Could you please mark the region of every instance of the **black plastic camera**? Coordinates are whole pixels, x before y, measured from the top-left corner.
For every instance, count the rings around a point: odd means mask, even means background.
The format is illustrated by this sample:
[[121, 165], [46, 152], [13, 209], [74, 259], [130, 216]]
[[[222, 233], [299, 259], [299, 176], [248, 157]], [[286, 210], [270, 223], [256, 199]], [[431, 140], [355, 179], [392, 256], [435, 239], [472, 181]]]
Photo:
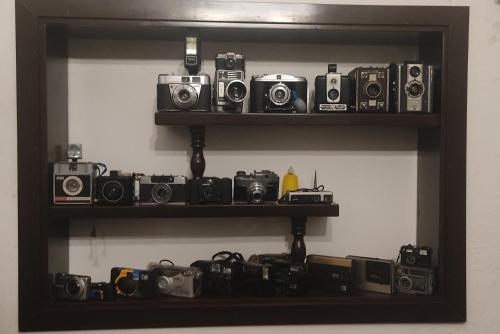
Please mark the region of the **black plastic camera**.
[[141, 205], [163, 205], [171, 203], [185, 203], [187, 199], [187, 182], [186, 177], [182, 176], [165, 175], [161, 176], [141, 176], [139, 182], [139, 197]]
[[92, 283], [90, 287], [92, 289], [91, 290], [89, 298], [90, 300], [107, 301], [112, 301], [116, 300], [116, 292], [114, 288], [113, 284], [104, 282], [100, 282], [96, 283]]
[[307, 261], [310, 285], [311, 289], [325, 290], [341, 294], [350, 294], [353, 290], [354, 277], [352, 260], [344, 258], [320, 255], [307, 255]]
[[97, 204], [108, 205], [129, 205], [133, 204], [134, 198], [134, 177], [130, 175], [124, 175], [117, 171], [110, 171], [110, 176], [100, 176], [96, 178], [96, 196], [95, 200]]
[[285, 74], [272, 74], [270, 75], [256, 75], [252, 77], [250, 84], [251, 95], [250, 98], [250, 112], [255, 113], [307, 113], [307, 80], [303, 77], [297, 77]]
[[355, 110], [358, 112], [388, 112], [389, 106], [389, 69], [381, 67], [358, 67], [351, 71], [349, 75], [354, 85]]
[[322, 76], [317, 76], [315, 80], [314, 111], [323, 113], [334, 112], [344, 112], [352, 110], [352, 85], [350, 77], [337, 72], [337, 64], [328, 64], [328, 73]]
[[229, 178], [207, 177], [201, 177], [189, 181], [190, 199], [191, 204], [217, 203], [222, 204], [231, 204], [232, 200], [232, 180]]
[[80, 301], [88, 300], [90, 296], [91, 288], [91, 278], [88, 276], [74, 275], [63, 273], [59, 273], [55, 275], [53, 285], [53, 294], [56, 298]]
[[111, 269], [111, 276], [110, 280], [114, 287], [117, 295], [140, 298], [150, 298], [154, 295], [154, 291], [156, 280], [156, 276], [154, 272], [147, 270], [134, 269], [130, 268], [116, 267]]
[[270, 277], [270, 265], [255, 262], [245, 261], [241, 263], [241, 267], [238, 282], [238, 293], [245, 295], [272, 296], [274, 292], [273, 286]]
[[419, 247], [411, 245], [405, 245], [400, 248], [400, 262], [402, 266], [428, 268], [432, 267], [432, 256], [433, 250], [429, 247]]
[[263, 170], [259, 172], [256, 171], [252, 174], [247, 174], [243, 171], [238, 171], [234, 178], [234, 201], [243, 201], [258, 204], [264, 202], [274, 202], [278, 200], [279, 190], [279, 176], [273, 172], [268, 170]]

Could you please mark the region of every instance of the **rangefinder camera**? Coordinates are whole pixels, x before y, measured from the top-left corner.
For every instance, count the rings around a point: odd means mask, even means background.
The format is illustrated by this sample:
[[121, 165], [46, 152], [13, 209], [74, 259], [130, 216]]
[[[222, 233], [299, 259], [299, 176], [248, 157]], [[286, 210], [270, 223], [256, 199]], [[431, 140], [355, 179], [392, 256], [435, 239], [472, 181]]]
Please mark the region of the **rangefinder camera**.
[[186, 111], [211, 112], [211, 92], [210, 77], [204, 74], [198, 75], [190, 75], [186, 76], [176, 75], [160, 74], [158, 78], [157, 91], [157, 107], [158, 111]]
[[397, 268], [396, 272], [396, 276], [397, 291], [401, 293], [419, 295], [432, 295], [434, 289], [435, 281], [434, 276], [434, 272], [432, 268], [426, 268], [410, 267], [402, 265]]
[[269, 75], [254, 75], [251, 80], [250, 85], [250, 112], [255, 113], [307, 113], [307, 82], [306, 78], [285, 74], [271, 74]]
[[328, 64], [328, 73], [322, 76], [317, 76], [315, 80], [314, 109], [315, 112], [345, 112], [351, 110], [351, 96], [352, 86], [350, 77], [337, 72], [337, 64]]
[[431, 65], [425, 65], [422, 63], [416, 63], [406, 62], [403, 64], [392, 64], [389, 66], [391, 82], [390, 94], [391, 110], [398, 113], [405, 113], [416, 112], [429, 113], [433, 112], [434, 82], [434, 67]]
[[245, 82], [245, 60], [243, 55], [231, 52], [217, 54], [215, 58], [215, 65], [216, 69], [214, 87], [214, 92], [213, 97], [217, 112], [226, 112], [241, 113], [242, 111], [244, 101], [247, 97], [248, 90]]
[[275, 202], [278, 200], [279, 188], [279, 176], [273, 172], [268, 170], [263, 170], [259, 172], [255, 171], [253, 172], [255, 173], [247, 174], [243, 171], [238, 171], [234, 178], [234, 201], [243, 201], [256, 204], [264, 202]]
[[190, 203], [193, 204], [216, 203], [227, 204], [231, 204], [232, 200], [232, 180], [229, 178], [207, 177], [202, 177], [197, 179], [193, 179], [189, 181], [190, 185], [189, 187], [190, 191]]
[[395, 286], [394, 282], [395, 272], [395, 266], [394, 261], [375, 258], [352, 256], [347, 256], [347, 258], [352, 260], [354, 271], [354, 286], [356, 289], [388, 294], [393, 294]]
[[400, 258], [400, 262], [402, 266], [429, 268], [432, 266], [432, 252], [433, 254], [432, 248], [428, 247], [419, 247], [410, 245], [406, 245], [401, 247], [399, 252]]
[[351, 71], [349, 75], [354, 84], [355, 110], [359, 112], [387, 112], [389, 107], [389, 69], [382, 67], [358, 67]]
[[110, 176], [98, 176], [96, 179], [96, 190], [95, 203], [103, 205], [130, 205], [134, 203], [135, 181], [133, 175], [125, 175], [118, 171], [110, 171]]
[[55, 275], [53, 285], [53, 294], [56, 298], [80, 301], [88, 300], [90, 296], [91, 288], [90, 290], [91, 282], [91, 278], [88, 276], [74, 275], [63, 273], [59, 273]]
[[120, 267], [111, 268], [111, 276], [110, 281], [113, 285], [117, 295], [138, 298], [151, 298], [154, 294], [154, 289], [156, 281], [153, 271], [137, 269]]
[[139, 197], [141, 205], [164, 205], [172, 203], [185, 203], [187, 199], [187, 179], [183, 176], [175, 176], [171, 175], [157, 176], [141, 176], [139, 180]]
[[148, 270], [152, 271], [155, 275], [155, 290], [157, 294], [164, 295], [170, 295], [180, 297], [193, 298], [201, 294], [202, 284], [202, 272], [199, 268], [193, 267], [186, 267], [176, 266], [166, 263], [166, 261], [160, 261], [160, 263], [150, 263], [148, 266]]

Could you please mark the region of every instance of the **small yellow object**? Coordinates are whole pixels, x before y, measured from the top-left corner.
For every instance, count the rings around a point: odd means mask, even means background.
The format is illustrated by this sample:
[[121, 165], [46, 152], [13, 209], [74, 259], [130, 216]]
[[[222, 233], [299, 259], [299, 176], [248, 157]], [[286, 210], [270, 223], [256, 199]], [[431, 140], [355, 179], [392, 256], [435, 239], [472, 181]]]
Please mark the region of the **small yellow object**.
[[295, 191], [299, 189], [298, 178], [298, 176], [294, 174], [294, 170], [291, 166], [288, 170], [287, 174], [283, 177], [282, 190], [282, 196], [286, 195], [288, 191]]

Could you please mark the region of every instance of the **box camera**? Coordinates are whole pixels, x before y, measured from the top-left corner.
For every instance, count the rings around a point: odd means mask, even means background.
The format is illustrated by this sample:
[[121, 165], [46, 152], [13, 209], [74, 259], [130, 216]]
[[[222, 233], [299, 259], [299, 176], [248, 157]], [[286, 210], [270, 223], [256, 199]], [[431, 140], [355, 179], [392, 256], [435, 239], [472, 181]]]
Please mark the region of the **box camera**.
[[307, 113], [307, 80], [303, 77], [297, 77], [285, 74], [272, 74], [270, 75], [256, 75], [252, 77], [250, 84], [250, 112], [255, 113]]
[[193, 204], [215, 203], [226, 204], [231, 204], [232, 200], [232, 180], [229, 178], [207, 177], [202, 177], [200, 178], [189, 180], [190, 198], [190, 203]]
[[395, 266], [394, 261], [375, 258], [352, 256], [346, 256], [353, 261], [354, 275], [354, 286], [356, 289], [382, 293], [387, 294], [394, 294], [394, 286]]
[[315, 80], [314, 111], [317, 112], [345, 112], [351, 110], [352, 85], [350, 77], [337, 72], [337, 64], [328, 64], [328, 73], [322, 76], [317, 76]]
[[242, 113], [243, 103], [247, 96], [248, 89], [244, 81], [245, 79], [245, 63], [244, 56], [240, 54], [232, 52], [228, 52], [223, 54], [217, 54], [215, 58], [215, 65], [216, 69], [214, 87], [214, 104], [218, 112], [227, 112]]
[[185, 203], [187, 199], [187, 179], [183, 176], [174, 176], [170, 175], [166, 176], [156, 176], [141, 176], [139, 180], [139, 199], [141, 205], [163, 205], [171, 203]]
[[[202, 272], [199, 268], [193, 267], [187, 267], [175, 266], [169, 261], [160, 261], [160, 263], [150, 263], [147, 268], [155, 274], [155, 290], [157, 294], [164, 295], [169, 295], [181, 297], [193, 298], [201, 294], [202, 286]], [[165, 264], [165, 262], [170, 262], [170, 264]]]
[[116, 292], [113, 285], [114, 284], [102, 282], [97, 282], [99, 283], [92, 283], [90, 287], [90, 294], [89, 299], [92, 300], [107, 301], [111, 301], [116, 300]]
[[392, 64], [389, 66], [391, 82], [390, 94], [391, 110], [398, 113], [417, 112], [429, 113], [433, 112], [433, 97], [434, 93], [433, 84], [434, 69], [432, 65], [425, 65], [422, 63], [414, 63], [406, 62], [403, 64]]
[[355, 110], [359, 112], [388, 112], [389, 92], [389, 69], [380, 67], [358, 67], [351, 71], [349, 75], [354, 84]]
[[406, 266], [417, 267], [430, 268], [432, 265], [432, 252], [433, 254], [432, 248], [428, 247], [419, 247], [410, 245], [406, 245], [401, 247], [399, 252], [401, 265]]
[[158, 111], [188, 111], [207, 112], [211, 111], [211, 94], [210, 77], [204, 74], [198, 75], [192, 75], [186, 76], [162, 74], [158, 76], [157, 93], [157, 107]]
[[342, 294], [350, 294], [353, 289], [353, 283], [354, 279], [352, 259], [319, 255], [308, 255], [306, 261], [308, 266], [310, 287]]
[[243, 201], [258, 204], [264, 202], [275, 202], [278, 200], [279, 192], [279, 176], [273, 172], [268, 170], [263, 170], [259, 172], [256, 171], [252, 174], [247, 174], [243, 171], [238, 171], [234, 178], [234, 201]]
[[154, 272], [147, 270], [136, 269], [120, 267], [111, 268], [111, 277], [110, 281], [114, 286], [117, 295], [140, 298], [149, 298], [153, 297], [156, 280]]
[[270, 265], [266, 264], [257, 263], [248, 261], [241, 262], [241, 268], [239, 276], [238, 285], [238, 292], [242, 294], [256, 295], [263, 296], [272, 296], [274, 293], [274, 289], [270, 279]]
[[[243, 256], [239, 253], [223, 252], [219, 252], [212, 257], [212, 260], [199, 260], [192, 263], [190, 267], [198, 267], [203, 273], [203, 280], [202, 289], [204, 294], [221, 295], [231, 295], [235, 293], [237, 288], [237, 282], [240, 270], [240, 263], [244, 260]], [[225, 259], [220, 257], [225, 256]]]
[[401, 265], [397, 267], [396, 272], [396, 277], [397, 291], [401, 293], [418, 295], [432, 295], [434, 288], [435, 282], [434, 277], [434, 273], [433, 269], [429, 268], [424, 268], [410, 267]]
[[108, 205], [129, 205], [133, 204], [134, 198], [135, 186], [134, 188], [135, 182], [134, 177], [130, 175], [125, 175], [118, 171], [110, 171], [110, 176], [100, 176], [96, 178], [96, 193], [95, 200], [97, 204]]
[[59, 273], [55, 275], [53, 285], [53, 294], [56, 298], [80, 301], [88, 300], [90, 295], [90, 291], [91, 279], [89, 276], [73, 275], [64, 273]]

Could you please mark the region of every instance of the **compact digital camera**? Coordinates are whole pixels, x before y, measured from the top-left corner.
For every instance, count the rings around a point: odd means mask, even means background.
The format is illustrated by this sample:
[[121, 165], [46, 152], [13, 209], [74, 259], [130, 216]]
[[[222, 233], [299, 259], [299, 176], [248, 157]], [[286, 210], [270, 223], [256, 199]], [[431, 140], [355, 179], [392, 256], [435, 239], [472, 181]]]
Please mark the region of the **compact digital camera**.
[[163, 205], [171, 203], [185, 203], [187, 199], [187, 179], [183, 176], [175, 176], [171, 175], [165, 176], [156, 176], [141, 176], [139, 180], [139, 199], [141, 205]]
[[269, 75], [254, 75], [251, 80], [250, 85], [250, 112], [255, 113], [307, 113], [307, 80], [303, 77], [297, 77], [285, 74], [271, 74]]
[[186, 111], [211, 112], [211, 92], [210, 77], [204, 74], [183, 76], [177, 75], [160, 74], [158, 78], [157, 91], [157, 107], [158, 111]]
[[354, 271], [354, 286], [356, 289], [382, 293], [387, 294], [393, 294], [395, 285], [394, 283], [395, 269], [394, 261], [375, 258], [352, 256], [347, 256], [347, 258], [352, 260]]
[[328, 64], [328, 73], [322, 76], [317, 76], [315, 80], [314, 109], [315, 112], [320, 112], [324, 113], [333, 112], [346, 112], [351, 110], [352, 106], [352, 85], [350, 77], [337, 72], [337, 64]]
[[170, 261], [160, 261], [160, 263], [150, 263], [148, 266], [148, 270], [152, 271], [155, 275], [155, 290], [157, 294], [164, 295], [170, 295], [180, 297], [193, 298], [201, 294], [202, 288], [202, 272], [199, 268], [193, 267], [187, 267], [175, 266]]
[[56, 298], [80, 301], [89, 300], [90, 294], [91, 278], [88, 276], [74, 275], [63, 273], [59, 273], [55, 275], [53, 285], [53, 294]]
[[352, 259], [319, 255], [308, 255], [306, 260], [309, 271], [309, 280], [311, 289], [325, 290], [335, 292], [341, 294], [350, 294], [353, 290], [353, 285], [354, 277]]
[[401, 247], [399, 252], [400, 258], [400, 262], [402, 266], [429, 268], [432, 266], [432, 256], [433, 250], [429, 247], [419, 247], [411, 245], [406, 245]]
[[391, 111], [399, 113], [416, 112], [429, 113], [433, 112], [434, 82], [434, 67], [431, 65], [425, 65], [422, 63], [405, 62], [404, 64], [393, 64], [389, 65], [391, 86], [390, 93]]
[[135, 182], [134, 177], [130, 175], [125, 175], [118, 171], [110, 171], [110, 176], [100, 176], [96, 178], [96, 193], [95, 200], [97, 204], [108, 205], [130, 205], [134, 203]]
[[138, 298], [151, 298], [154, 294], [154, 290], [156, 283], [156, 278], [154, 272], [147, 270], [136, 269], [120, 267], [111, 268], [111, 276], [110, 281], [114, 286], [117, 295]]
[[190, 198], [190, 203], [193, 204], [215, 203], [226, 204], [231, 204], [232, 200], [232, 180], [229, 178], [207, 177], [202, 177], [200, 178], [189, 180]]
[[418, 295], [432, 295], [434, 289], [435, 283], [434, 272], [432, 268], [426, 268], [410, 267], [401, 265], [396, 268], [396, 277], [397, 291], [401, 293]]
[[355, 110], [359, 112], [387, 112], [389, 107], [389, 69], [381, 67], [358, 67], [351, 71], [349, 75], [354, 84]]
[[264, 202], [274, 202], [278, 200], [279, 192], [279, 176], [273, 172], [268, 170], [263, 170], [259, 172], [256, 171], [252, 174], [247, 174], [243, 171], [238, 171], [234, 178], [234, 201], [243, 201], [258, 204]]
[[214, 104], [218, 112], [226, 112], [241, 113], [242, 111], [244, 101], [247, 97], [248, 90], [245, 82], [245, 60], [243, 55], [231, 52], [217, 54], [215, 58], [215, 66], [216, 70], [215, 77], [213, 99], [214, 97]]

